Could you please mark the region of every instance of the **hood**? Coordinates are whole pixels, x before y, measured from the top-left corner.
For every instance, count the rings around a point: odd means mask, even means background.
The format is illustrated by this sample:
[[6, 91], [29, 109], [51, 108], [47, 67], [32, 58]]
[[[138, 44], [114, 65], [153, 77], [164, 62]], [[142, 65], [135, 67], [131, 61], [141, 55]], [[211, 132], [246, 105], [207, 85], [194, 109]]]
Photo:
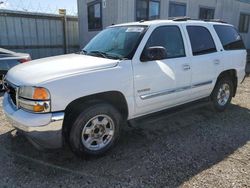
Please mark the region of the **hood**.
[[9, 71], [6, 77], [8, 81], [18, 86], [21, 85], [30, 85], [34, 86], [41, 83], [63, 77], [72, 75], [100, 69], [109, 68], [116, 66], [118, 64], [118, 60], [114, 60], [77, 54], [71, 54], [65, 55], [41, 59], [32, 61], [16, 66]]
[[30, 59], [30, 55], [25, 53], [18, 53], [11, 51], [1, 48], [0, 49], [0, 60], [6, 60], [19, 59], [23, 59], [21, 58], [26, 59]]

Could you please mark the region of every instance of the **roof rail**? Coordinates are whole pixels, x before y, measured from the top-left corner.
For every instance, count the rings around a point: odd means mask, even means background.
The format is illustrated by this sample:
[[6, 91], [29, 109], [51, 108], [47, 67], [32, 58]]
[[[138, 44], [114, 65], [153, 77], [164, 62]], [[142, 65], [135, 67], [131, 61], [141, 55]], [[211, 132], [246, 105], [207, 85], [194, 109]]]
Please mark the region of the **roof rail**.
[[226, 23], [228, 23], [220, 19], [192, 19], [189, 17], [185, 16], [183, 17], [177, 17], [173, 18], [173, 21], [186, 21], [191, 20], [198, 21], [211, 22]]
[[191, 18], [186, 16], [182, 17], [177, 17], [173, 18], [173, 21], [184, 21], [191, 20]]
[[224, 23], [228, 23], [220, 19], [205, 19], [202, 21], [209, 22], [213, 22]]

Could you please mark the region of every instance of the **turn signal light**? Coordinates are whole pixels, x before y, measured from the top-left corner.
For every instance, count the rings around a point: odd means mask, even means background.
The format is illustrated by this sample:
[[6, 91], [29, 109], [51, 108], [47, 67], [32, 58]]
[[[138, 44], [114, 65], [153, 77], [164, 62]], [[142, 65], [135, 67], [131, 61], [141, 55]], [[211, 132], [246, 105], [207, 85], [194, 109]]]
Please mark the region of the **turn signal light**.
[[35, 100], [48, 100], [50, 97], [46, 89], [44, 88], [35, 88], [33, 96], [34, 101]]
[[41, 105], [38, 104], [34, 106], [33, 109], [34, 112], [41, 112], [45, 111], [45, 107], [42, 105]]

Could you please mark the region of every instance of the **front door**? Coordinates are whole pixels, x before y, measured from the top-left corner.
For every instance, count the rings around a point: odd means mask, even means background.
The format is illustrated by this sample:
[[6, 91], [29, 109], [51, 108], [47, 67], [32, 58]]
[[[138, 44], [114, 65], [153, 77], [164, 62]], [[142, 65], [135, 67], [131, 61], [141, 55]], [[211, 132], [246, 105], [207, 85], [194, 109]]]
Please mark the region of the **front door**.
[[183, 39], [183, 32], [179, 26], [173, 25], [168, 26], [160, 26], [153, 30], [144, 48], [145, 49], [158, 46], [165, 47], [167, 51], [167, 58], [163, 60], [152, 61], [142, 62], [139, 57], [134, 59], [132, 63], [134, 72], [134, 81], [136, 104], [135, 110], [137, 115], [142, 115], [177, 105], [178, 104], [182, 103], [186, 100], [188, 100], [189, 93], [189, 89], [187, 89], [191, 87], [191, 72], [189, 58], [186, 57], [185, 49], [185, 45]]

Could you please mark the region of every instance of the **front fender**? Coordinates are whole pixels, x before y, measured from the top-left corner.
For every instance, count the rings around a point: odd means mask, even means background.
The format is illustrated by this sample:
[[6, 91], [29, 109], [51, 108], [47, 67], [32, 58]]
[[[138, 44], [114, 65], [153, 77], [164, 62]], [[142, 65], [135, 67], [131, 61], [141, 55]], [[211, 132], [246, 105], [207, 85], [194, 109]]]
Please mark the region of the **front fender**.
[[110, 68], [86, 73], [62, 78], [48, 82], [41, 86], [49, 90], [51, 95], [51, 99], [52, 111], [64, 111], [67, 106], [73, 101], [79, 98], [95, 94], [112, 91], [117, 91], [123, 94], [126, 99], [128, 106], [130, 114], [133, 114], [134, 109], [133, 86], [133, 74], [131, 65], [131, 61], [122, 61], [118, 66]]

